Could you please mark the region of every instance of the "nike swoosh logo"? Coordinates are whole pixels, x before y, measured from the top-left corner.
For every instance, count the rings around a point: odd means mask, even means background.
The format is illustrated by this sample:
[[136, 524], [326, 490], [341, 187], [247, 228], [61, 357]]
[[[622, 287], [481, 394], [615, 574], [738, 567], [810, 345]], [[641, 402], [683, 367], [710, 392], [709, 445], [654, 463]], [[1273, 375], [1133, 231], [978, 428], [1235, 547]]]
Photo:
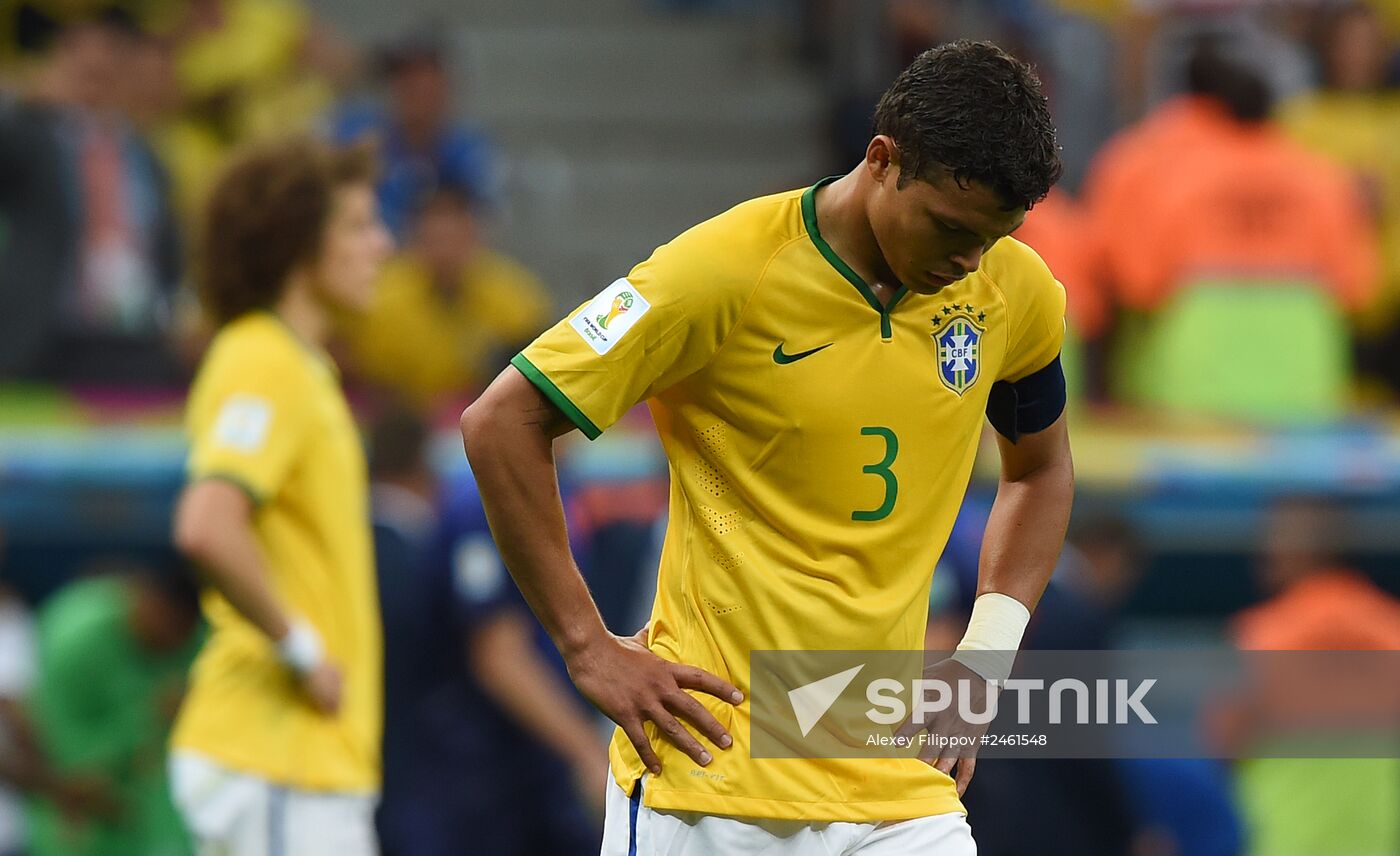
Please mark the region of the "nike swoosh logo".
[[783, 352], [783, 343], [779, 343], [772, 355], [774, 362], [780, 365], [784, 365], [791, 364], [817, 353], [833, 345], [835, 343], [829, 343], [809, 350], [794, 354], [787, 354]]

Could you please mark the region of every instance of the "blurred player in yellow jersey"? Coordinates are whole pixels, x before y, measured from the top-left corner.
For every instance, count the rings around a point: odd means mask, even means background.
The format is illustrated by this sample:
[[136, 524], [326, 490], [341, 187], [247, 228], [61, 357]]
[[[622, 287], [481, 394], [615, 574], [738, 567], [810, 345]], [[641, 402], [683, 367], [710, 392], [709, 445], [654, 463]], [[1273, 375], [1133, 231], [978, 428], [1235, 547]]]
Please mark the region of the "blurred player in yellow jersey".
[[[984, 417], [998, 433], [1003, 477], [986, 535], [977, 605], [958, 655], [936, 666], [945, 679], [1004, 676], [1061, 547], [1073, 493], [1060, 357], [1065, 293], [1035, 252], [1008, 236], [1057, 179], [1061, 170], [1048, 106], [1030, 69], [988, 43], [955, 43], [919, 56], [882, 98], [865, 159], [845, 176], [742, 204], [678, 236], [527, 347], [461, 419], [465, 445], [501, 553], [520, 588], [556, 642], [580, 691], [618, 724], [610, 751], [612, 772], [604, 854], [973, 854], [975, 848], [959, 797], [972, 774], [973, 758], [755, 759], [750, 756], [749, 655], [754, 650], [921, 650], [931, 575], [967, 486]], [[647, 401], [671, 465], [670, 517], [647, 636], [619, 637], [606, 630], [569, 553], [551, 452], [554, 437], [575, 428], [594, 438], [637, 402]]]
[[382, 653], [363, 450], [334, 365], [323, 349], [333, 313], [364, 308], [391, 242], [375, 208], [372, 155], [366, 150], [336, 150], [309, 140], [291, 140], [251, 152], [226, 172], [212, 193], [201, 256], [206, 310], [221, 326], [197, 374], [188, 402], [188, 482], [175, 511], [174, 538], [178, 548], [202, 567], [208, 585], [202, 604], [212, 632], [192, 670], [190, 688], [172, 736], [172, 784], [175, 800], [202, 854], [237, 856], [354, 856], [376, 852], [371, 813], [379, 786], [382, 707]]

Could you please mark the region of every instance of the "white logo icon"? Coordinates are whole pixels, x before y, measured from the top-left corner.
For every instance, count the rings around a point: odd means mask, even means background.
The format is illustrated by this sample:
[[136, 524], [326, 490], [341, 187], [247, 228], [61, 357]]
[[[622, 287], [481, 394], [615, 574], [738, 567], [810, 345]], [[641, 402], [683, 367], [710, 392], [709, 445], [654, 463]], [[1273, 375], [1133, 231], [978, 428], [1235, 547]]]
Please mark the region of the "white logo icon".
[[236, 394], [229, 397], [222, 406], [216, 418], [213, 428], [214, 441], [216, 445], [227, 447], [249, 455], [258, 452], [266, 442], [273, 415], [273, 407], [266, 399], [246, 394]]
[[789, 699], [801, 731], [802, 736], [806, 737], [815, 725], [830, 708], [864, 667], [863, 664], [802, 686], [788, 692]]

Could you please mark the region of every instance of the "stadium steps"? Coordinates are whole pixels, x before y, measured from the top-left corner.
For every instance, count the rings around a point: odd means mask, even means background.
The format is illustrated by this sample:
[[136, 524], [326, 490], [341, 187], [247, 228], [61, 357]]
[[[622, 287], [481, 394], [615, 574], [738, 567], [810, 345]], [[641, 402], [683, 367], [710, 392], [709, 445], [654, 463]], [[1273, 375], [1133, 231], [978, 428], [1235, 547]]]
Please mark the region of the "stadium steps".
[[369, 0], [317, 0], [323, 11], [353, 36], [372, 43], [424, 21], [435, 20], [453, 45], [463, 112], [495, 135], [507, 157], [506, 201], [498, 227], [500, 245], [535, 268], [553, 287], [561, 306], [571, 306], [625, 272], [673, 234], [748, 197], [809, 183], [828, 162], [825, 104], [819, 81], [791, 58], [784, 22], [759, 14], [670, 14], [643, 0], [400, 0], [393, 7], [394, 28], [387, 26], [384, 7]]
[[[801, 185], [821, 167], [815, 160], [804, 166], [788, 158], [744, 161], [687, 159], [640, 164], [623, 158], [578, 160], [565, 179], [569, 184], [555, 206], [545, 205], [531, 214], [532, 222], [518, 222], [522, 232], [540, 235], [540, 244], [572, 266], [563, 269], [592, 271], [592, 278], [577, 292], [560, 294], [559, 300], [576, 302], [588, 294], [625, 273], [635, 263], [647, 257], [655, 246], [702, 220], [726, 210], [746, 198]], [[694, 176], [723, 174], [724, 181], [695, 182]], [[677, 184], [687, 184], [684, 200], [675, 199]], [[787, 182], [774, 178], [787, 175]], [[795, 168], [803, 172], [793, 176]]]

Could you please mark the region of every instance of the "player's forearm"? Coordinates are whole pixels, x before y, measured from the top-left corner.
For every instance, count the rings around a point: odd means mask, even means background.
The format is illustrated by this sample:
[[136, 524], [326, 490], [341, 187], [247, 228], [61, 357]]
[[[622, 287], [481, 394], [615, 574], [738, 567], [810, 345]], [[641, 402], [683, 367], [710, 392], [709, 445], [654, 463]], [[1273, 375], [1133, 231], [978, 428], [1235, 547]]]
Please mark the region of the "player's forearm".
[[516, 409], [493, 402], [489, 393], [461, 417], [464, 443], [498, 552], [530, 607], [565, 657], [606, 636], [608, 632], [570, 552], [553, 451], [553, 436], [539, 424], [530, 424]]
[[207, 581], [246, 619], [274, 641], [282, 640], [288, 634], [289, 622], [287, 614], [269, 583], [269, 575], [249, 518], [201, 488], [207, 485], [194, 485], [186, 491], [177, 509], [174, 536], [176, 549], [201, 568]]
[[1069, 520], [1074, 484], [1072, 465], [1067, 455], [1014, 480], [1005, 478], [1001, 481], [985, 532], [979, 566], [978, 595], [995, 592], [1014, 598], [1033, 611], [1048, 583], [1060, 554]]
[[468, 658], [472, 670], [485, 690], [525, 731], [572, 763], [580, 763], [606, 752], [584, 709], [564, 683], [542, 658], [532, 641], [529, 620], [521, 613], [514, 611], [491, 622], [470, 639]]

